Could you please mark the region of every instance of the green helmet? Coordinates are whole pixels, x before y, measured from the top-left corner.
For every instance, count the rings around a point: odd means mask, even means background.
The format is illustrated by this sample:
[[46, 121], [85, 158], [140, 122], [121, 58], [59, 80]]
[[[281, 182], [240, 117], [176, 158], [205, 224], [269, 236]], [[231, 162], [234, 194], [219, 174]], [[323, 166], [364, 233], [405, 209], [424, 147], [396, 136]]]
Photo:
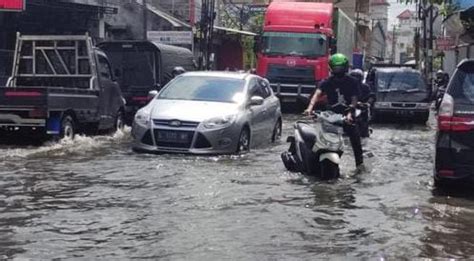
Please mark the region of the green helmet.
[[337, 54], [332, 55], [329, 60], [329, 66], [334, 74], [338, 74], [345, 73], [348, 71], [349, 67], [349, 61], [347, 57], [343, 54], [339, 53], [335, 53]]

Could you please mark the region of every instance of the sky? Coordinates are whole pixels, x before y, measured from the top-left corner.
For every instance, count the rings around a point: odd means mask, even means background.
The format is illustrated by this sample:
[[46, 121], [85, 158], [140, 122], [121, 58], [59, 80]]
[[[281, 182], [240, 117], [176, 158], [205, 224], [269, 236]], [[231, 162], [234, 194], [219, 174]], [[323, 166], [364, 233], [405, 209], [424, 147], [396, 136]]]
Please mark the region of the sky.
[[397, 21], [396, 17], [402, 12], [406, 9], [409, 9], [415, 11], [415, 5], [409, 5], [398, 3], [397, 0], [388, 0], [387, 2], [391, 3], [390, 4], [388, 15], [389, 19], [389, 28], [392, 28], [393, 24], [395, 24], [398, 22]]

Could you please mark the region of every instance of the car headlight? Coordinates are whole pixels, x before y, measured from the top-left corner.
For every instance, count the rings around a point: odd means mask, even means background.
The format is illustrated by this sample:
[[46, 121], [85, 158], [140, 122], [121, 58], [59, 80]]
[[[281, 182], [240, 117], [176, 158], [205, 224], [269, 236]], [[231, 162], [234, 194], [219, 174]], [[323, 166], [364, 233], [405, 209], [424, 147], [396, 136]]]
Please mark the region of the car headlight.
[[135, 113], [134, 122], [138, 125], [146, 127], [149, 126], [150, 120], [150, 112], [146, 110], [138, 110], [136, 114]]
[[212, 129], [223, 128], [227, 127], [233, 124], [235, 121], [237, 117], [237, 115], [226, 115], [228, 116], [224, 116], [212, 118], [207, 120], [203, 122], [203, 126], [208, 129]]
[[373, 105], [377, 108], [388, 108], [392, 105], [391, 104], [390, 102], [375, 102], [375, 105]]

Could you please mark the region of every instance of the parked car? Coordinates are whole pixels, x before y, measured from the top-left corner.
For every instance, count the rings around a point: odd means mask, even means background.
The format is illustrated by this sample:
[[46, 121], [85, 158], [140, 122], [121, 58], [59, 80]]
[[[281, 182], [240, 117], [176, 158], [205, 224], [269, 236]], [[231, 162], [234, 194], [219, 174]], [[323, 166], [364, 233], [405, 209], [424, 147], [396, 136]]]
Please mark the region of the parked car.
[[435, 157], [434, 180], [436, 185], [441, 185], [450, 181], [455, 181], [468, 180], [474, 178], [474, 59], [462, 61], [458, 66], [449, 84], [440, 106], [438, 116], [438, 128], [436, 140], [436, 152]]
[[192, 52], [185, 48], [162, 44], [151, 41], [138, 41], [124, 40], [122, 41], [108, 41], [98, 44], [99, 48], [105, 52], [109, 58], [114, 72], [121, 87], [122, 92], [126, 100], [125, 115], [126, 122], [131, 125], [136, 111], [148, 103], [148, 92], [152, 90], [158, 90], [167, 83], [174, 77], [173, 70], [179, 67], [187, 71], [195, 71], [195, 66], [194, 57]]
[[373, 119], [378, 120], [383, 119], [388, 117], [393, 118], [398, 118], [413, 119], [424, 123], [428, 120], [430, 112], [431, 100], [431, 92], [427, 86], [424, 79], [419, 71], [408, 67], [396, 67], [392, 68], [378, 68], [372, 73], [373, 77], [372, 87], [375, 92], [376, 101], [373, 110]]
[[25, 137], [66, 137], [73, 138], [76, 133], [81, 132], [95, 133], [99, 131], [108, 131], [123, 127], [123, 117], [125, 101], [112, 72], [107, 56], [99, 49], [92, 45], [92, 40], [88, 35], [76, 36], [68, 35], [63, 36], [59, 35], [25, 36], [18, 34], [13, 70], [6, 86], [0, 87], [0, 137], [15, 135], [21, 135]]
[[269, 141], [275, 141], [280, 137], [282, 124], [280, 104], [278, 99], [273, 92], [268, 81], [256, 75], [246, 73], [228, 72], [188, 72], [177, 77], [164, 87], [148, 105], [138, 111], [135, 117], [132, 129], [132, 134], [135, 140], [133, 147], [135, 151], [160, 152], [172, 152], [202, 154], [224, 154], [240, 152], [245, 152], [255, 145]]

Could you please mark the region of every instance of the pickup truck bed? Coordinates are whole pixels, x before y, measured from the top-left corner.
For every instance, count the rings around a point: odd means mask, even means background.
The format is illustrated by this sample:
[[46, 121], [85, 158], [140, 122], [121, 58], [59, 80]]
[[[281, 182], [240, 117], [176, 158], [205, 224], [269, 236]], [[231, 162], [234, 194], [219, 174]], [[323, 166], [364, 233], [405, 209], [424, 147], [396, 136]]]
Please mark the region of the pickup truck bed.
[[98, 95], [98, 91], [92, 90], [76, 89], [56, 87], [0, 87], [0, 127], [28, 127], [47, 128], [48, 134], [59, 134], [59, 121], [62, 113], [69, 110], [73, 111], [78, 120], [88, 122], [97, 121]]

